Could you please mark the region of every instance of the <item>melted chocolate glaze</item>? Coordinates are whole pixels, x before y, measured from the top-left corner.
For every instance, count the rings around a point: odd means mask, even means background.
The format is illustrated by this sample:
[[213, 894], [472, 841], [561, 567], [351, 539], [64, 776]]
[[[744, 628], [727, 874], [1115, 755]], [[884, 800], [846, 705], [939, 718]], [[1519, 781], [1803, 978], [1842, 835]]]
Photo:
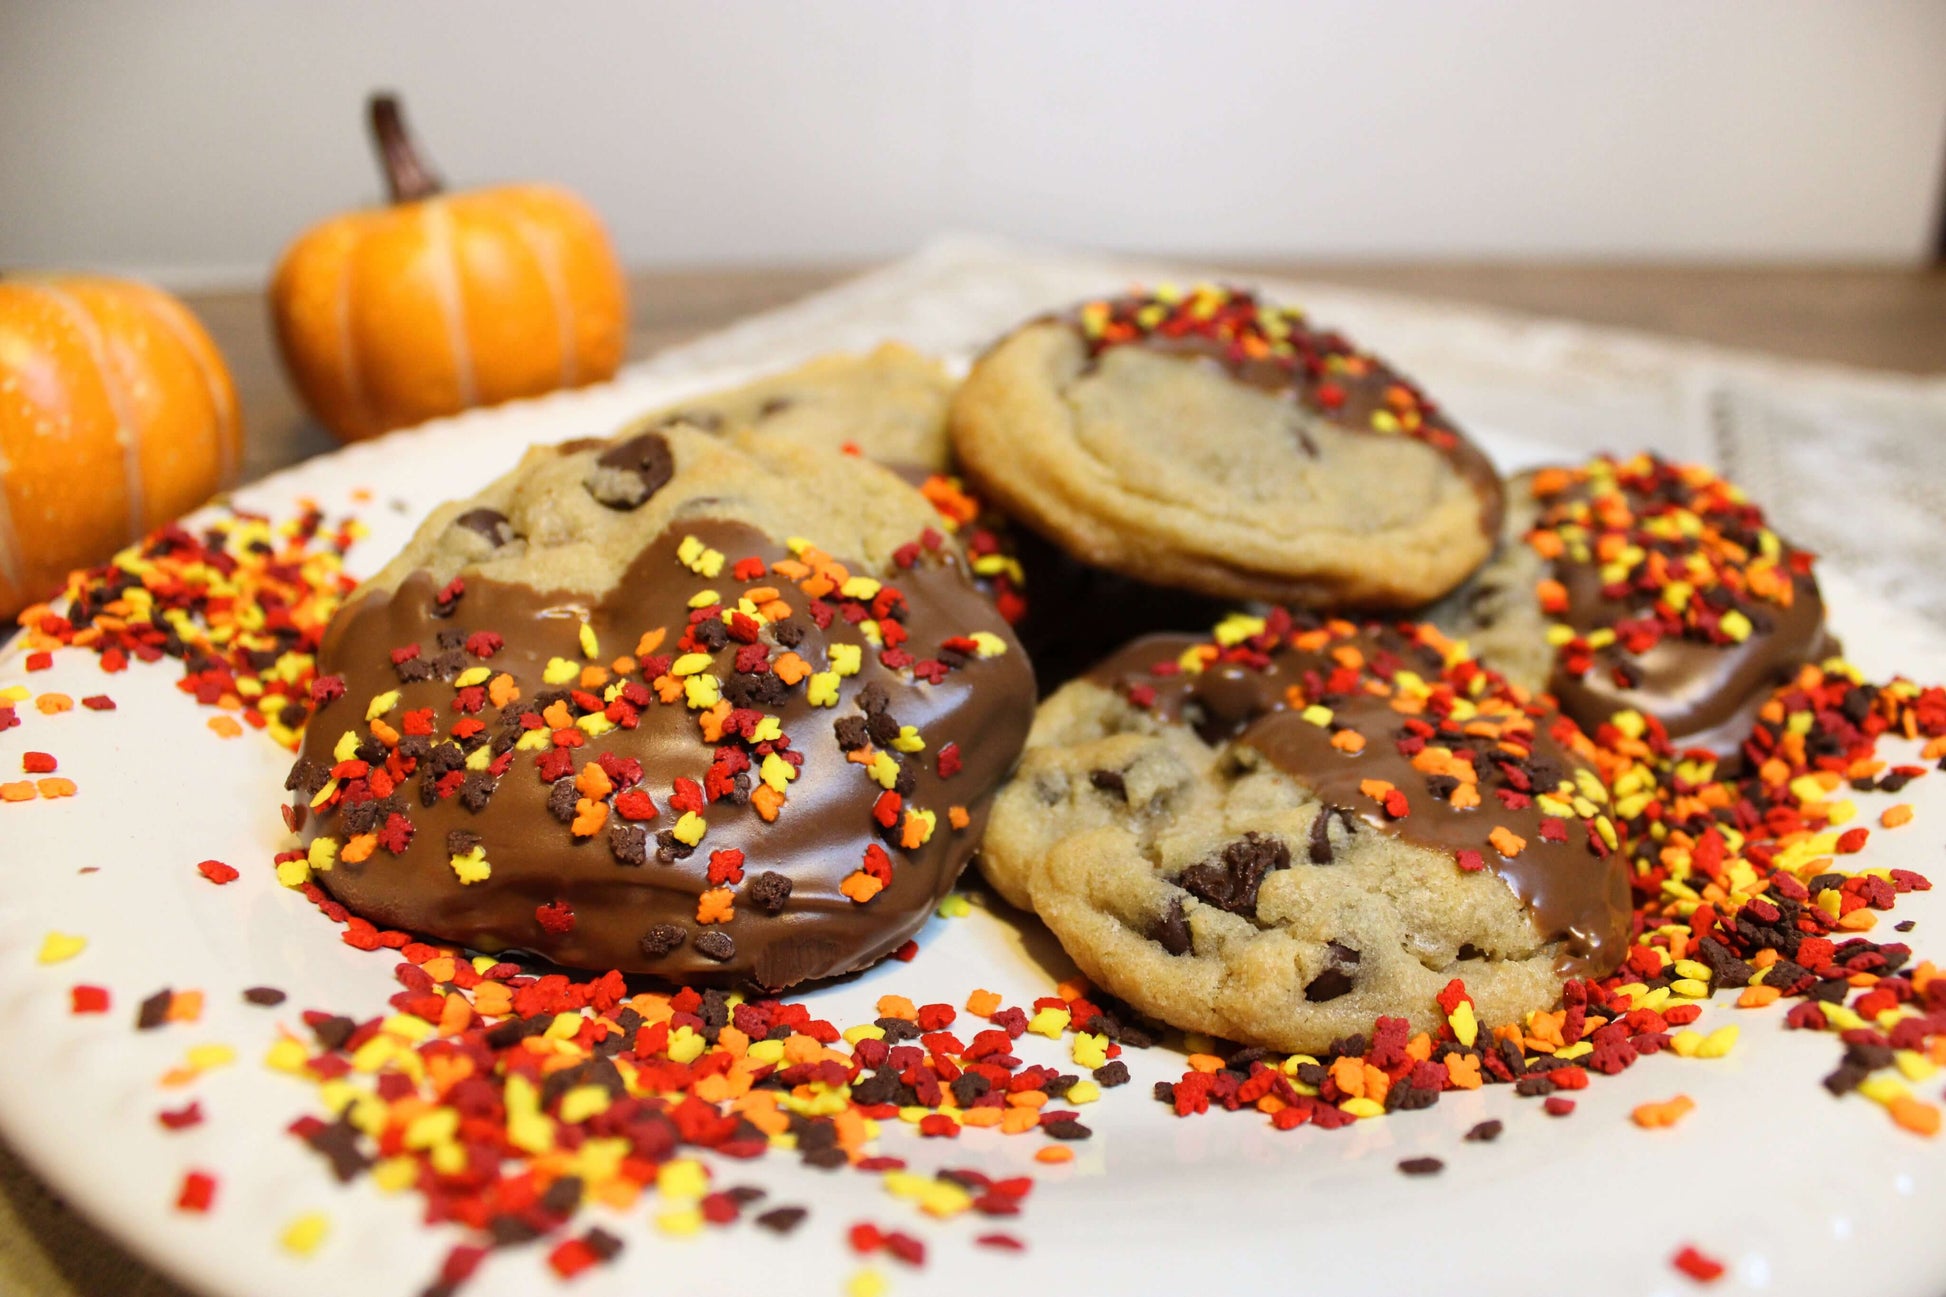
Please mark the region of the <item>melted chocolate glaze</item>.
[[[822, 630], [808, 611], [810, 598], [767, 570], [787, 552], [752, 527], [720, 520], [679, 522], [643, 551], [611, 592], [596, 599], [470, 577], [451, 617], [440, 617], [431, 575], [414, 573], [392, 594], [374, 590], [347, 606], [328, 630], [319, 671], [344, 677], [347, 692], [312, 718], [300, 759], [330, 765], [342, 733], [366, 734], [367, 701], [397, 688], [390, 725], [414, 708], [433, 708], [440, 742], [459, 720], [451, 674], [402, 685], [389, 651], [414, 644], [435, 656], [439, 638], [490, 630], [506, 642], [488, 661], [465, 655], [461, 668], [482, 665], [514, 676], [524, 699], [479, 712], [487, 741], [548, 689], [541, 675], [551, 658], [584, 662], [578, 636], [585, 620], [610, 660], [654, 627], [668, 628], [663, 655], [676, 655], [693, 593], [711, 587], [731, 603], [751, 586], [777, 587], [796, 615], [760, 632], [774, 662], [789, 647], [820, 671], [833, 644], [860, 646], [861, 672], [843, 679], [836, 707], [811, 706], [801, 683], [752, 706], [778, 719], [803, 765], [774, 824], [765, 822], [747, 799], [759, 771], [747, 771], [744, 788], [707, 805], [708, 832], [687, 857], [659, 863], [656, 835], [678, 822], [670, 791], [677, 776], [702, 782], [718, 746], [702, 739], [697, 715], [681, 701], [647, 703], [635, 728], [615, 728], [572, 750], [576, 772], [603, 753], [639, 761], [658, 815], [647, 821], [646, 862], [623, 864], [607, 837], [618, 813], [595, 836], [578, 838], [551, 812], [537, 752], [518, 750], [477, 811], [460, 794], [423, 803], [426, 770], [401, 780], [394, 798], [416, 829], [404, 852], [379, 849], [360, 864], [341, 860], [317, 879], [334, 897], [372, 921], [491, 951], [529, 951], [566, 966], [654, 973], [685, 981], [751, 981], [770, 989], [859, 969], [889, 954], [914, 933], [953, 884], [978, 843], [994, 790], [1018, 757], [1033, 713], [1032, 669], [1005, 625], [951, 557], [933, 555], [887, 579], [905, 595], [911, 655], [955, 662], [936, 686], [887, 666], [859, 628], [838, 615]], [[905, 807], [931, 809], [938, 821], [930, 840], [908, 851], [872, 818], [883, 789], [840, 745], [841, 722], [855, 739], [879, 694], [883, 716], [918, 729], [925, 751], [899, 756]], [[730, 847], [744, 854], [733, 919], [705, 926], [696, 919], [711, 854]], [[875, 843], [891, 857], [890, 885], [862, 905], [839, 891]], [[483, 881], [462, 885], [449, 862], [449, 834], [476, 834], [492, 870]], [[720, 576], [706, 581], [678, 564], [677, 545], [691, 534], [728, 556]], [[941, 652], [942, 641], [980, 631], [998, 635], [1008, 650], [990, 659]], [[302, 826], [306, 842], [322, 832], [344, 841], [343, 806], [326, 806]], [[726, 697], [739, 687], [734, 639], [711, 656]], [[571, 930], [544, 928], [535, 909], [557, 903], [572, 908]], [[734, 580], [730, 566], [748, 555], [763, 559], [766, 571], [754, 581]], [[963, 768], [941, 779], [938, 754], [956, 741]], [[964, 806], [970, 822], [956, 831], [947, 818], [949, 807]], [[780, 913], [770, 914], [781, 889], [772, 872], [790, 881]]]
[[[1514, 787], [1499, 764], [1487, 759], [1494, 742], [1443, 734], [1440, 741], [1475, 750], [1482, 805], [1459, 809], [1430, 792], [1429, 781], [1397, 747], [1406, 718], [1381, 698], [1358, 693], [1327, 698], [1335, 727], [1356, 730], [1368, 740], [1357, 755], [1332, 747], [1333, 730], [1313, 724], [1289, 708], [1287, 691], [1296, 684], [1315, 699], [1319, 680], [1335, 668], [1330, 657], [1286, 646], [1272, 653], [1267, 669], [1222, 661], [1199, 673], [1153, 674], [1152, 668], [1209, 641], [1205, 635], [1154, 635], [1138, 641], [1096, 666], [1085, 678], [1125, 696], [1133, 685], [1153, 688], [1152, 712], [1167, 720], [1192, 724], [1205, 742], [1245, 745], [1310, 789], [1324, 805], [1350, 813], [1380, 832], [1451, 855], [1472, 849], [1531, 911], [1543, 938], [1562, 942], [1560, 968], [1564, 975], [1599, 976], [1615, 968], [1628, 949], [1632, 910], [1623, 854], [1598, 855], [1590, 848], [1583, 823], [1567, 820], [1565, 842], [1542, 838], [1543, 811], [1533, 803], [1508, 810], [1497, 793]], [[1375, 662], [1382, 653], [1431, 680], [1439, 674], [1439, 660], [1388, 629], [1364, 632], [1350, 641]], [[1521, 768], [1540, 789], [1585, 767], [1537, 724], [1530, 755]], [[1407, 794], [1411, 812], [1403, 819], [1389, 819], [1359, 787], [1366, 780], [1384, 780]], [[1526, 847], [1512, 858], [1501, 855], [1489, 836], [1502, 825], [1525, 840]]]
[[[1566, 670], [1558, 653], [1548, 685], [1562, 711], [1590, 732], [1626, 708], [1659, 718], [1678, 748], [1706, 748], [1725, 756], [1736, 752], [1752, 730], [1758, 713], [1774, 689], [1790, 681], [1802, 665], [1840, 653], [1840, 642], [1826, 630], [1822, 597], [1814, 575], [1798, 574], [1792, 577], [1793, 597], [1788, 608], [1753, 599], [1742, 604], [1755, 629], [1743, 642], [1720, 644], [1693, 638], [1665, 636], [1645, 652], [1632, 654], [1618, 644], [1598, 653], [1593, 667], [1578, 675]], [[1642, 615], [1652, 602], [1646, 596], [1617, 598], [1604, 593], [1598, 565], [1560, 558], [1549, 563], [1550, 575], [1564, 586], [1569, 600], [1561, 621], [1583, 635]], [[1646, 503], [1637, 495], [1630, 502], [1639, 509]]]

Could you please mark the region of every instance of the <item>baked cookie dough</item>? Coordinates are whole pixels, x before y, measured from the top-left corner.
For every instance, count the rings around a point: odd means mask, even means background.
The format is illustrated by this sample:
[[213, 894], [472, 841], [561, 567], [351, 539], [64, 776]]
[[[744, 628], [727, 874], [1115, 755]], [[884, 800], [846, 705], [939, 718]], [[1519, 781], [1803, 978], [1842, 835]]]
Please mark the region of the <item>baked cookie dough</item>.
[[323, 638], [313, 716], [289, 782], [303, 857], [286, 865], [367, 919], [491, 952], [525, 951], [564, 965], [776, 988], [865, 967], [904, 943], [951, 887], [979, 840], [994, 790], [1019, 755], [1035, 694], [1030, 665], [995, 608], [976, 590], [924, 497], [867, 460], [747, 435], [714, 436], [678, 423], [597, 445], [539, 448], [476, 497], [440, 507], [402, 553], [345, 604]]
[[1627, 952], [1631, 915], [1627, 871], [1584, 735], [1460, 654], [1432, 627], [1411, 623], [1376, 629], [1274, 611], [1267, 618], [1233, 615], [1211, 637], [1157, 636], [1139, 641], [1042, 704], [1019, 769], [998, 797], [981, 858], [984, 874], [1009, 901], [1037, 913], [1091, 980], [1170, 1025], [1280, 1050], [1317, 1052], [1391, 1014], [1430, 1030], [1442, 1019], [1435, 999], [1454, 977], [1462, 979], [1484, 1023], [1503, 1023], [1557, 1003], [1566, 977], [1608, 973]]
[[918, 470], [920, 476], [949, 471], [951, 460], [945, 421], [955, 383], [940, 363], [894, 341], [865, 354], [837, 353], [821, 356], [791, 370], [719, 392], [703, 395], [650, 414], [643, 422], [651, 428], [682, 423], [718, 435], [751, 431], [810, 448], [858, 454], [901, 470]]
[[1633, 710], [1659, 722], [1674, 746], [1734, 753], [1748, 735], [1764, 701], [1805, 663], [1819, 661], [1839, 651], [1827, 630], [1811, 554], [1785, 542], [1741, 490], [1703, 466], [1677, 464], [1644, 453], [1627, 459], [1600, 457], [1577, 467], [1543, 469], [1511, 480], [1504, 538], [1493, 561], [1427, 615], [1516, 684], [1554, 694], [1561, 709], [1591, 733], [1620, 711]]
[[952, 403], [953, 448], [973, 487], [1002, 511], [1082, 560], [1151, 582], [1217, 597], [1319, 606], [1409, 607], [1449, 592], [1488, 556], [1499, 529], [1501, 487], [1489, 461], [1409, 382], [1335, 333], [1314, 328], [1299, 311], [1263, 304], [1246, 291], [1201, 287], [1186, 295], [1165, 292], [1089, 303], [1063, 316], [1038, 319], [1003, 338], [978, 360]]

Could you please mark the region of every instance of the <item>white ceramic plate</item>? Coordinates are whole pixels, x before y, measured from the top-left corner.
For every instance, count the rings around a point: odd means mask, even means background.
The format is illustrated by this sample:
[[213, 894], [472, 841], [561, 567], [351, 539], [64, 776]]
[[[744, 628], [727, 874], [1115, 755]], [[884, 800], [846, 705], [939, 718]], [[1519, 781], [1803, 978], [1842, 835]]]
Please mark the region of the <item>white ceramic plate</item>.
[[[813, 1217], [787, 1241], [744, 1225], [679, 1241], [656, 1232], [646, 1202], [626, 1218], [592, 1215], [628, 1243], [618, 1262], [576, 1279], [573, 1292], [719, 1292], [736, 1285], [834, 1294], [862, 1264], [844, 1248], [844, 1229], [862, 1219], [920, 1234], [932, 1253], [923, 1271], [880, 1259], [893, 1291], [950, 1296], [1025, 1286], [1143, 1292], [1267, 1284], [1303, 1291], [1681, 1293], [1696, 1287], [1669, 1265], [1678, 1246], [1692, 1242], [1731, 1268], [1711, 1292], [1870, 1292], [1876, 1297], [1937, 1297], [1946, 1284], [1946, 1143], [1904, 1134], [1866, 1099], [1832, 1100], [1817, 1082], [1838, 1060], [1832, 1035], [1781, 1030], [1782, 1010], [1740, 1011], [1719, 1003], [1699, 1025], [1740, 1024], [1743, 1041], [1725, 1061], [1650, 1057], [1618, 1079], [1597, 1078], [1565, 1120], [1499, 1086], [1337, 1132], [1276, 1132], [1255, 1112], [1176, 1119], [1147, 1096], [1152, 1082], [1180, 1075], [1180, 1056], [1163, 1049], [1128, 1056], [1135, 1080], [1082, 1113], [1097, 1133], [1065, 1167], [1032, 1162], [1039, 1141], [970, 1130], [958, 1141], [921, 1140], [891, 1122], [881, 1144], [922, 1170], [950, 1164], [1038, 1179], [1025, 1216], [1003, 1225], [1029, 1244], [1019, 1257], [972, 1246], [994, 1223], [970, 1215], [936, 1225], [862, 1173], [812, 1173], [781, 1157], [733, 1167], [725, 1183], [759, 1183]], [[0, 808], [0, 1129], [63, 1196], [189, 1286], [223, 1294], [414, 1294], [457, 1236], [418, 1225], [415, 1199], [337, 1183], [284, 1125], [314, 1108], [312, 1088], [262, 1067], [265, 1047], [307, 1007], [369, 1016], [395, 991], [391, 954], [360, 955], [304, 900], [271, 877], [287, 755], [258, 735], [219, 740], [168, 662], [106, 678], [88, 653], [59, 652], [53, 670], [26, 675], [18, 646], [0, 653], [0, 684], [115, 697], [119, 711], [24, 717], [0, 738], [0, 777], [14, 778], [23, 750], [52, 751], [80, 795]], [[375, 497], [356, 509], [372, 532], [351, 554], [355, 571], [375, 570], [438, 499], [471, 491], [510, 465], [527, 443], [607, 432], [635, 410], [737, 377], [719, 373], [653, 388], [642, 381], [462, 417], [321, 458], [239, 493], [241, 505], [283, 517], [305, 496], [340, 515], [361, 487]], [[886, 991], [959, 1005], [978, 986], [1025, 1004], [1072, 970], [1033, 922], [978, 911], [925, 929], [919, 957], [801, 997], [839, 1026], [868, 1020]], [[1946, 678], [1923, 624], [1828, 579], [1834, 623], [1868, 672]], [[1946, 777], [1909, 787], [1917, 823], [1873, 838], [1872, 862], [1926, 872], [1940, 862]], [[493, 1258], [469, 1290], [482, 1296], [554, 1291], [538, 1247]], [[137, 1003], [163, 986], [207, 992], [202, 1022], [133, 1032]], [[178, 1091], [157, 1084], [192, 1044], [232, 1044], [240, 1061]], [[1921, 957], [1946, 925], [1946, 887], [1899, 902]], [[1698, 1109], [1678, 1128], [1647, 1133], [1627, 1120], [1634, 1104], [1688, 1093]], [[301, 1260], [276, 1241], [293, 1217], [321, 1209], [332, 1223], [323, 1247]], [[215, 1210], [198, 1218], [172, 1209], [179, 1181], [193, 1167], [219, 1177]], [[72, 1017], [67, 994], [75, 983], [107, 985], [115, 1000], [108, 1016]], [[36, 964], [48, 931], [85, 935], [87, 950], [66, 964]], [[196, 1097], [209, 1120], [180, 1134], [162, 1130], [154, 1114]], [[292, 999], [275, 1011], [243, 1005], [239, 990], [259, 983], [287, 989]], [[208, 857], [235, 864], [241, 880], [215, 888], [194, 871]], [[1407, 1179], [1395, 1164], [1421, 1154], [1445, 1159], [1443, 1175]], [[1463, 1144], [1459, 1136], [1487, 1116], [1507, 1123], [1498, 1143]], [[1027, 1061], [1066, 1062], [1065, 1046], [1027, 1036]], [[1531, 462], [1536, 448], [1487, 437], [1504, 465]]]

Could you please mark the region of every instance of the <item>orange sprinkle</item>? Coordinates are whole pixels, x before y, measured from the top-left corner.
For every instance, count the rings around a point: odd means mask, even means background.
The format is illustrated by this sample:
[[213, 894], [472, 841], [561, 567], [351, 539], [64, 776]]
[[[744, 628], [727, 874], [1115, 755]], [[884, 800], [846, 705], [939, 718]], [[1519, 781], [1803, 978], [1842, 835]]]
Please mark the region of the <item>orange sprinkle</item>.
[[767, 784], [761, 784], [751, 795], [751, 803], [765, 822], [774, 822], [785, 801], [785, 796]]
[[1481, 798], [1476, 785], [1469, 782], [1463, 782], [1449, 794], [1448, 804], [1454, 808], [1461, 809], [1476, 807], [1481, 804]]
[[1038, 1109], [1045, 1106], [1048, 1101], [1047, 1093], [1039, 1090], [1014, 1091], [1007, 1095], [1006, 1102], [1009, 1107]]
[[348, 863], [359, 863], [369, 858], [377, 846], [377, 836], [373, 833], [365, 833], [352, 836], [340, 851], [337, 858]]
[[1479, 1058], [1471, 1055], [1450, 1054], [1444, 1059], [1450, 1079], [1457, 1089], [1480, 1089], [1483, 1083], [1481, 1075]]
[[883, 885], [879, 880], [859, 869], [847, 876], [840, 885], [840, 892], [859, 905], [868, 902], [882, 890]]
[[1941, 1128], [1941, 1112], [1937, 1106], [1908, 1096], [1898, 1096], [1888, 1106], [1888, 1111], [1895, 1123], [1907, 1130], [1925, 1137], [1936, 1136]]
[[43, 714], [50, 715], [70, 711], [74, 705], [72, 698], [68, 695], [56, 692], [48, 692], [38, 696], [35, 701], [36, 708]]
[[1366, 740], [1356, 730], [1344, 729], [1334, 734], [1330, 742], [1333, 748], [1351, 754], [1361, 753], [1366, 745]]
[[1035, 1153], [1035, 1160], [1047, 1164], [1062, 1164], [1070, 1162], [1075, 1158], [1072, 1150], [1064, 1146], [1058, 1145], [1052, 1145], [1042, 1148]]
[[204, 1008], [205, 996], [201, 990], [188, 990], [173, 993], [166, 1011], [166, 1021], [192, 1023], [199, 1021]]
[[1383, 802], [1386, 796], [1394, 790], [1394, 785], [1384, 780], [1372, 779], [1364, 779], [1359, 786], [1359, 791], [1365, 796], [1375, 801]]
[[1777, 988], [1761, 984], [1748, 987], [1742, 991], [1736, 1002], [1740, 1008], [1754, 1008], [1763, 1007], [1775, 1002], [1781, 994]]
[[577, 837], [590, 837], [600, 830], [608, 818], [609, 808], [607, 803], [584, 797], [577, 800], [575, 817], [571, 825], [571, 833]]
[[1002, 1114], [1000, 1125], [1002, 1133], [1012, 1135], [1023, 1134], [1038, 1128], [1039, 1122], [1039, 1111], [1032, 1107], [1008, 1107], [1000, 1110]]
[[605, 799], [613, 790], [613, 783], [607, 773], [598, 763], [591, 761], [582, 766], [575, 780], [575, 788], [583, 797], [598, 801]]
[[1088, 995], [1093, 989], [1092, 983], [1084, 976], [1077, 975], [1058, 982], [1056, 988], [1056, 994], [1065, 1001], [1071, 1003]]
[[521, 697], [521, 692], [511, 675], [501, 672], [490, 679], [488, 686], [489, 697], [495, 707], [504, 708]]
[[218, 715], [210, 718], [207, 723], [209, 729], [224, 739], [239, 737], [243, 732], [241, 725], [233, 718], [227, 715]]
[[370, 722], [370, 731], [373, 737], [389, 748], [396, 748], [400, 740], [400, 734], [381, 718]]
[[610, 676], [607, 669], [598, 665], [583, 666], [579, 679], [579, 684], [582, 689], [592, 692], [602, 689], [609, 683]]
[[1518, 857], [1527, 845], [1525, 840], [1512, 832], [1504, 826], [1496, 826], [1489, 835], [1489, 841], [1502, 855], [1508, 858]]
[[1206, 1074], [1212, 1074], [1223, 1067], [1223, 1059], [1218, 1056], [1207, 1054], [1191, 1054], [1185, 1061], [1187, 1067], [1191, 1070]]
[[1631, 1113], [1631, 1118], [1638, 1126], [1648, 1129], [1672, 1127], [1696, 1107], [1694, 1102], [1685, 1095], [1679, 1094], [1667, 1101], [1646, 1103], [1636, 1106]]
[[984, 989], [977, 989], [969, 995], [965, 1005], [967, 1012], [981, 1018], [986, 1018], [999, 1009], [1002, 1003], [1002, 997], [997, 993]]
[[898, 1018], [905, 1020], [916, 1020], [917, 1008], [909, 998], [894, 994], [887, 994], [879, 998], [876, 1005], [878, 1016]]
[[1003, 1119], [1003, 1111], [992, 1107], [966, 1109], [955, 1118], [964, 1126], [983, 1127], [991, 1127], [1000, 1125]]
[[551, 730], [561, 730], [569, 728], [574, 724], [574, 719], [565, 702], [557, 699], [541, 712], [543, 720]]
[[786, 652], [775, 660], [772, 667], [775, 674], [788, 686], [795, 686], [811, 673], [812, 669], [809, 663], [795, 652]]
[[948, 808], [948, 821], [952, 828], [959, 831], [967, 828], [970, 823], [970, 814], [964, 806], [955, 805]]
[[665, 640], [667, 631], [663, 628], [657, 628], [644, 633], [639, 639], [633, 654], [639, 659], [653, 655]]
[[704, 924], [726, 923], [734, 917], [734, 891], [728, 887], [717, 887], [705, 891], [699, 895], [696, 916], [698, 922]]
[[1911, 821], [1914, 813], [1911, 805], [1902, 803], [1888, 808], [1881, 814], [1880, 821], [1882, 826], [1889, 829], [1901, 826]]
[[77, 792], [77, 786], [70, 778], [54, 776], [38, 779], [37, 786], [41, 798], [54, 799], [72, 796]]

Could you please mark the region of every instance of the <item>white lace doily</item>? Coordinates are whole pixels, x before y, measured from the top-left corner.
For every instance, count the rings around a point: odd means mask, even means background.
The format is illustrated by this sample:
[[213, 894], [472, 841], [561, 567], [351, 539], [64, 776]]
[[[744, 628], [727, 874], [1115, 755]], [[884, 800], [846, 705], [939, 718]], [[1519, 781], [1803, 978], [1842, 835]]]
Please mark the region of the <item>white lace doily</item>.
[[[1644, 448], [1713, 464], [1744, 485], [1784, 533], [1877, 592], [1946, 626], [1946, 582], [1938, 574], [1935, 550], [1946, 534], [1946, 378], [1919, 379], [1792, 361], [1627, 332], [1309, 283], [1269, 281], [1260, 286], [1375, 349], [1419, 381], [1465, 425], [1489, 427], [1559, 448], [1564, 457]], [[862, 348], [893, 337], [941, 355], [963, 357], [1035, 312], [1142, 282], [1251, 278], [1203, 268], [1051, 252], [966, 236], [950, 236], [881, 271], [660, 355], [631, 371], [634, 376], [792, 361], [823, 351]]]

